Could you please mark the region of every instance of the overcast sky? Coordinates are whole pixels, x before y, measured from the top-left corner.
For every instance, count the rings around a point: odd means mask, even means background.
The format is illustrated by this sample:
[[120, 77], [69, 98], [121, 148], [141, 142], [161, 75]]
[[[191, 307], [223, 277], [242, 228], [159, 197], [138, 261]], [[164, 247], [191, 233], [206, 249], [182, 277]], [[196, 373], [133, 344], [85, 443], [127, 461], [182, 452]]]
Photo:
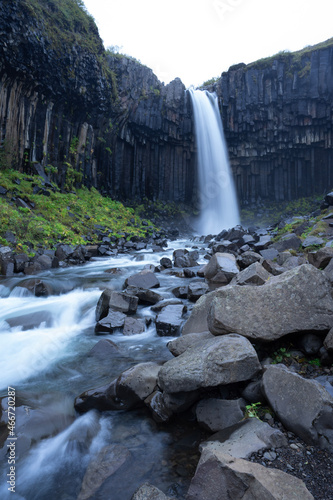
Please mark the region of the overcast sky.
[[260, 58], [271, 56], [282, 50], [298, 50], [333, 37], [333, 0], [162, 0], [84, 0], [88, 12], [94, 17], [105, 46], [120, 46], [123, 53], [133, 56], [152, 69], [161, 81], [167, 83], [177, 77], [181, 78], [186, 87], [199, 85], [210, 78], [219, 76], [232, 65], [242, 62], [249, 63]]

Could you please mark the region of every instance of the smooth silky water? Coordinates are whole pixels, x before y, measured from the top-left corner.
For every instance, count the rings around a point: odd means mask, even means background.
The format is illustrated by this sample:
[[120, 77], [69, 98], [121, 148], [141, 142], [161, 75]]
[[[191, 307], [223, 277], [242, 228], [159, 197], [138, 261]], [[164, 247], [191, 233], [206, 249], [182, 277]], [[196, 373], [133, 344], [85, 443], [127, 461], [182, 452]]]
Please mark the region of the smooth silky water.
[[[129, 500], [137, 486], [147, 480], [170, 494], [184, 495], [197, 458], [196, 449], [200, 433], [193, 424], [179, 420], [167, 425], [156, 424], [146, 409], [124, 412], [98, 412], [94, 410], [80, 416], [75, 411], [73, 405], [75, 397], [86, 390], [109, 383], [123, 371], [139, 362], [150, 361], [164, 361], [172, 357], [166, 346], [171, 337], [158, 337], [153, 323], [140, 335], [125, 337], [120, 332], [112, 335], [95, 336], [95, 307], [103, 289], [109, 287], [121, 291], [126, 277], [143, 269], [146, 264], [158, 264], [162, 256], [171, 257], [173, 249], [186, 247], [187, 241], [177, 241], [170, 244], [169, 250], [159, 253], [144, 251], [112, 258], [97, 259], [83, 266], [48, 271], [38, 275], [55, 292], [47, 297], [36, 297], [20, 285], [32, 277], [19, 276], [0, 280], [0, 379], [2, 406], [0, 434], [2, 469], [0, 497], [30, 500], [77, 499], [87, 466], [106, 445], [120, 444], [130, 451], [131, 456], [117, 472], [104, 482], [90, 498], [105, 500]], [[8, 432], [5, 423], [8, 385], [16, 389], [16, 494], [8, 492], [6, 483], [8, 470], [7, 455]], [[102, 338], [109, 338], [119, 346], [119, 354], [108, 359], [100, 359], [86, 354]], [[164, 274], [157, 274], [161, 284], [158, 290], [165, 298], [173, 297], [171, 289], [182, 284], [185, 280]], [[139, 307], [138, 314], [142, 316], [154, 316], [149, 307]], [[120, 275], [112, 275], [104, 271], [113, 268], [121, 269]]]

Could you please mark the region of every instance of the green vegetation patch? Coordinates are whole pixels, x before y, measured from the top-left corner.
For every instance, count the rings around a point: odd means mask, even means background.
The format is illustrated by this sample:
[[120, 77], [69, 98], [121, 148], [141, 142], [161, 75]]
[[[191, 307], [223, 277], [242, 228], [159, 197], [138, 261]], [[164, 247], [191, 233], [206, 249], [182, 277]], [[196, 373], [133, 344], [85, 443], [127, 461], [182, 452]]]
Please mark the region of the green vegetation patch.
[[[54, 186], [54, 190], [42, 187], [42, 179], [38, 176], [27, 176], [13, 170], [0, 171], [0, 185], [8, 190], [7, 194], [0, 198], [0, 244], [8, 245], [5, 235], [6, 231], [12, 232], [21, 245], [30, 242], [34, 247], [38, 245], [51, 248], [60, 242], [74, 245], [99, 242], [99, 233], [107, 234], [116, 238], [124, 237], [128, 239], [134, 236], [143, 237], [157, 229], [153, 224], [143, 225], [138, 211], [102, 195], [94, 188], [88, 189], [84, 187], [73, 193], [62, 193]], [[30, 208], [17, 206], [18, 197], [27, 203]], [[45, 194], [33, 194], [33, 187], [39, 187]]]

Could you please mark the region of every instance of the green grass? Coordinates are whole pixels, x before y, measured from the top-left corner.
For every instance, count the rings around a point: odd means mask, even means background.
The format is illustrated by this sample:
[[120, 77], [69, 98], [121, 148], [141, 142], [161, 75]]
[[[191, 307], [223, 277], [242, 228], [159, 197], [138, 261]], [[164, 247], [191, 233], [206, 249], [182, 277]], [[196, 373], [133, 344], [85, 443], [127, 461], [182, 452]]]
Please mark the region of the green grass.
[[[6, 231], [10, 231], [15, 235], [18, 242], [22, 245], [30, 241], [34, 247], [41, 245], [48, 248], [52, 248], [59, 242], [76, 245], [88, 243], [99, 243], [98, 230], [95, 225], [104, 226], [108, 235], [118, 238], [125, 236], [128, 240], [133, 236], [144, 237], [156, 229], [153, 225], [143, 226], [138, 210], [130, 207], [126, 207], [121, 203], [101, 195], [96, 189], [79, 188], [75, 193], [62, 193], [48, 189], [50, 196], [45, 196], [41, 194], [33, 194], [33, 185], [42, 187], [42, 179], [37, 176], [27, 176], [13, 170], [0, 171], [0, 185], [6, 188], [8, 192], [5, 197], [0, 197], [0, 243], [4, 245], [8, 244], [4, 236]], [[33, 209], [17, 207], [12, 201], [13, 197], [19, 197], [35, 205]], [[87, 236], [89, 241], [85, 240], [83, 236]], [[19, 186], [15, 181], [20, 180]]]

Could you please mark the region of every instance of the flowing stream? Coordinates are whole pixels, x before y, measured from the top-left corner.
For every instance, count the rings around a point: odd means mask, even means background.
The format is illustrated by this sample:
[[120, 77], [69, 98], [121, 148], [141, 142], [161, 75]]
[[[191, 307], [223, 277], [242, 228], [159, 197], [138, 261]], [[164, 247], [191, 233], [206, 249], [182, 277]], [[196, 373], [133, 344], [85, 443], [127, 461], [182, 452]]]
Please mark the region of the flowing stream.
[[[146, 264], [158, 265], [162, 256], [172, 257], [173, 248], [186, 248], [186, 241], [177, 241], [165, 252], [153, 253], [148, 250], [112, 258], [96, 259], [83, 266], [49, 271], [38, 275], [53, 292], [47, 297], [36, 297], [21, 285], [32, 277], [20, 276], [0, 279], [0, 399], [0, 432], [2, 471], [0, 491], [0, 499], [50, 500], [93, 499], [130, 500], [135, 489], [147, 479], [168, 494], [176, 494], [182, 499], [188, 486], [191, 461], [195, 467], [199, 431], [187, 421], [178, 420], [168, 425], [155, 424], [147, 409], [140, 409], [130, 412], [98, 412], [93, 410], [81, 416], [75, 413], [73, 405], [75, 397], [87, 389], [107, 384], [129, 367], [144, 361], [163, 361], [172, 357], [166, 346], [171, 337], [157, 337], [154, 321], [143, 334], [127, 337], [119, 332], [101, 337], [95, 335], [95, 309], [102, 290], [108, 287], [121, 291], [126, 277], [143, 269]], [[8, 491], [9, 458], [11, 442], [7, 426], [8, 387], [15, 392], [15, 494]], [[118, 470], [103, 482], [99, 472], [106, 464], [98, 466], [102, 451], [114, 447], [119, 455], [117, 463], [125, 462]], [[97, 358], [88, 354], [91, 349], [101, 338], [107, 338], [118, 344], [119, 352], [116, 356]], [[183, 283], [182, 279], [161, 272], [158, 277], [162, 286], [157, 290], [166, 298], [172, 297], [171, 289]], [[149, 307], [140, 306], [137, 314], [143, 317], [154, 316]], [[88, 490], [94, 492], [88, 496], [81, 490], [83, 478]], [[93, 471], [92, 478], [84, 474], [89, 468]], [[104, 272], [118, 267], [116, 274]]]
[[198, 170], [200, 214], [197, 224], [197, 231], [201, 234], [217, 234], [223, 229], [230, 229], [240, 223], [239, 212], [236, 192], [229, 163], [228, 152], [225, 141], [222, 123], [218, 106], [218, 100], [216, 95], [205, 91], [190, 89], [190, 93], [193, 106], [198, 157]]

